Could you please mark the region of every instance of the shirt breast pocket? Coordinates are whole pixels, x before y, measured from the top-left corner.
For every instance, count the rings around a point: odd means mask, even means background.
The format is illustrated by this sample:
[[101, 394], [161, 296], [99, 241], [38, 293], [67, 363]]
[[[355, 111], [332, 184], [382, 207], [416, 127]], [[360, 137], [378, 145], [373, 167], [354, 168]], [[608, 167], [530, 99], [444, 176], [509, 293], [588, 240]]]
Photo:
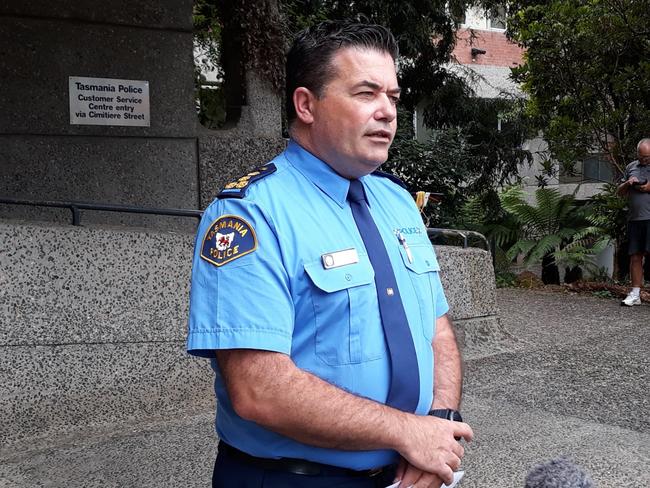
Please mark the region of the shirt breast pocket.
[[324, 269], [321, 259], [305, 264], [304, 268], [312, 283], [311, 291], [315, 317], [315, 355], [326, 364], [333, 366], [351, 364], [356, 364], [381, 358], [385, 353], [385, 344], [374, 283], [374, 271], [366, 254], [359, 254], [359, 262], [335, 268]]
[[434, 296], [434, 284], [433, 280], [440, 269], [433, 247], [429, 244], [413, 244], [409, 246], [410, 255], [401, 245], [400, 250], [404, 264], [408, 269], [420, 310], [423, 335], [428, 342], [432, 341], [435, 330], [436, 309], [436, 296]]

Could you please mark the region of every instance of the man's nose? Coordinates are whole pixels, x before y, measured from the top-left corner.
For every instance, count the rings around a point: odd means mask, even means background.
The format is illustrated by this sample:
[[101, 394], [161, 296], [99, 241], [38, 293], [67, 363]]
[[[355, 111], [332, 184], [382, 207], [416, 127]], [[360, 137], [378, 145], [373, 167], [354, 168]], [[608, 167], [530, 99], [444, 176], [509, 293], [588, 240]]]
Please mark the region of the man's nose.
[[392, 122], [396, 117], [397, 113], [397, 109], [396, 105], [391, 98], [386, 94], [382, 94], [378, 99], [379, 106], [375, 112], [375, 118], [378, 120], [384, 120], [388, 122]]

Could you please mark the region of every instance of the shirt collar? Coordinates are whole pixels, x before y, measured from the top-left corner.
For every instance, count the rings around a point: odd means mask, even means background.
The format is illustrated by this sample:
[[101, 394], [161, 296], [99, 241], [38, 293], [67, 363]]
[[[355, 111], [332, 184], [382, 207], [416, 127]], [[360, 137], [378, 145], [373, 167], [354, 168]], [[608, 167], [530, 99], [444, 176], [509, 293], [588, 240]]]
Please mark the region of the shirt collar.
[[302, 147], [291, 138], [285, 152], [286, 159], [301, 173], [332, 199], [342, 208], [346, 206], [347, 202], [347, 195], [349, 188], [349, 180], [339, 175], [326, 163], [318, 158]]

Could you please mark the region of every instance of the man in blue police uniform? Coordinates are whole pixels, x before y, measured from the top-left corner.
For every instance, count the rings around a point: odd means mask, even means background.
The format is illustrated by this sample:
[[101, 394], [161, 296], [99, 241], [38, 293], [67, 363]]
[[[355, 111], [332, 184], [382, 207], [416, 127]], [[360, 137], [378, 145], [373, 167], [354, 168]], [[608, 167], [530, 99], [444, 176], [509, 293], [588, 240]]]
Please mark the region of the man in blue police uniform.
[[218, 407], [216, 427], [220, 440], [212, 487], [383, 487], [400, 478], [403, 486], [435, 487], [451, 482], [465, 452], [458, 439], [471, 440], [473, 433], [457, 412], [461, 395], [461, 361], [439, 276], [439, 266], [418, 211], [409, 193], [386, 175], [374, 172], [385, 161], [396, 130], [396, 105], [400, 95], [395, 68], [397, 47], [393, 36], [383, 27], [342, 21], [322, 23], [299, 34], [287, 59], [287, 105], [291, 139], [286, 150], [272, 161], [227, 186], [206, 210], [198, 231], [193, 263], [188, 345], [190, 354], [212, 358]]

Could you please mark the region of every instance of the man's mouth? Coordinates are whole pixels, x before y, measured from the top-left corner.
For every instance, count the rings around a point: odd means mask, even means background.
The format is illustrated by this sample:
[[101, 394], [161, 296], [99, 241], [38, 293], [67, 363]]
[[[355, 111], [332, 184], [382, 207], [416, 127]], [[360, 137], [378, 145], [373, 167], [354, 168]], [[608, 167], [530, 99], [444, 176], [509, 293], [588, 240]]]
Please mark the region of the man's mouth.
[[392, 138], [392, 134], [390, 131], [382, 130], [376, 130], [378, 131], [374, 131], [366, 133], [366, 136], [369, 137], [387, 142], [390, 142]]

